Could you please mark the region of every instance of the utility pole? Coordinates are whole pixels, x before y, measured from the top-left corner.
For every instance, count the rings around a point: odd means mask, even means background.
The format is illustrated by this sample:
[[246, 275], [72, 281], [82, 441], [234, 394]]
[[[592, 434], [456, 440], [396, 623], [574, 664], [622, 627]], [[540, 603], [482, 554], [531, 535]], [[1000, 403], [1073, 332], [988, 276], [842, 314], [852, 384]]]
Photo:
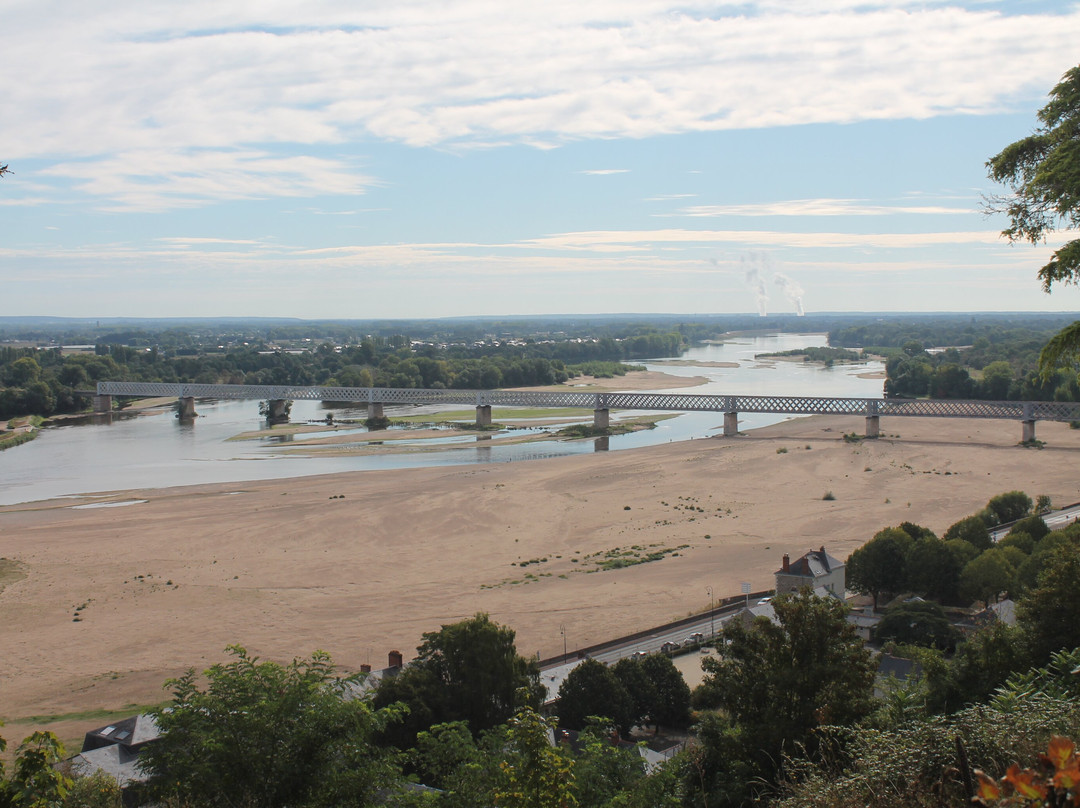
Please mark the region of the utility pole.
[[560, 624], [560, 632], [562, 636], [564, 649], [562, 664], [565, 665], [566, 663], [567, 652], [566, 639], [565, 626]]

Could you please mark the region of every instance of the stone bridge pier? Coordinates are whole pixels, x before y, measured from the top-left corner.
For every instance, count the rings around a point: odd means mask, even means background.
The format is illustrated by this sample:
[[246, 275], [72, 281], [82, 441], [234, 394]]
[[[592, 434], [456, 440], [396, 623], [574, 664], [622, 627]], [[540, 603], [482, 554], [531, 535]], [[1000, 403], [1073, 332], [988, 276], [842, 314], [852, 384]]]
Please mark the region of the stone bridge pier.
[[111, 413], [113, 405], [113, 396], [108, 394], [102, 395], [95, 395], [93, 397], [93, 408], [95, 413]]
[[190, 397], [179, 397], [177, 405], [177, 415], [180, 420], [193, 420], [197, 415], [195, 408], [195, 398]]
[[268, 399], [267, 419], [270, 424], [288, 422], [288, 408], [286, 399]]
[[476, 420], [475, 422], [477, 426], [490, 426], [492, 423], [492, 410], [491, 405], [478, 405], [476, 408]]
[[593, 423], [594, 428], [599, 429], [607, 429], [610, 425], [610, 410], [607, 408], [598, 408], [593, 411], [594, 420]]
[[724, 428], [723, 433], [725, 437], [738, 436], [738, 412], [734, 411], [724, 412]]
[[865, 419], [865, 437], [870, 438], [876, 438], [880, 436], [880, 416], [876, 415], [867, 415]]
[[372, 401], [367, 403], [367, 414], [368, 418], [384, 418], [384, 406], [382, 402], [376, 402]]

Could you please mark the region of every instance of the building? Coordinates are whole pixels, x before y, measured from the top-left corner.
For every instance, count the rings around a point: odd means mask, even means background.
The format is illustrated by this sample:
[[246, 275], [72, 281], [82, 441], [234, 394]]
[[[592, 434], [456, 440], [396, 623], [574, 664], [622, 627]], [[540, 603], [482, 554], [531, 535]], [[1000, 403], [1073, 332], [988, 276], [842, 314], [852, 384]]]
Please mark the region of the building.
[[844, 563], [826, 553], [824, 544], [817, 550], [810, 550], [804, 556], [792, 562], [788, 554], [784, 554], [781, 568], [775, 572], [776, 588], [776, 595], [797, 591], [808, 585], [812, 590], [823, 588], [833, 595], [841, 599], [845, 597], [846, 580]]

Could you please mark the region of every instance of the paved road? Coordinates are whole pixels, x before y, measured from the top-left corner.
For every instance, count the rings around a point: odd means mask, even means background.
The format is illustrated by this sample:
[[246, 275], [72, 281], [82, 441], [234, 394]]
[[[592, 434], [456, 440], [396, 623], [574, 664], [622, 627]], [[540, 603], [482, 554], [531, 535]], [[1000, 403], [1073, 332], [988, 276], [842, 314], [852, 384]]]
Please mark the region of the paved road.
[[[1042, 515], [1043, 520], [1051, 530], [1061, 529], [1080, 519], [1080, 502], [1055, 511]], [[1014, 523], [1010, 523], [994, 529], [990, 533], [992, 540], [996, 542], [1007, 534]]]

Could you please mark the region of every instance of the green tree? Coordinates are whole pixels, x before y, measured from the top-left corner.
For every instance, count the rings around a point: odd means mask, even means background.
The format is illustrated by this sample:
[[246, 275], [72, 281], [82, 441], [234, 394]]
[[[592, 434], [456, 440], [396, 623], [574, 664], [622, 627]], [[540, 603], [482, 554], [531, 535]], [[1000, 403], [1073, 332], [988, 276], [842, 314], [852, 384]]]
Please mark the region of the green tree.
[[648, 711], [648, 718], [658, 729], [661, 725], [674, 728], [686, 728], [690, 722], [690, 704], [691, 692], [682, 675], [669, 657], [661, 653], [653, 653], [639, 660], [643, 672], [652, 685], [651, 693], [652, 699]]
[[1015, 490], [994, 496], [987, 503], [987, 509], [994, 514], [999, 524], [1007, 523], [1021, 519], [1031, 513], [1033, 506], [1033, 500], [1022, 491]]
[[636, 749], [622, 748], [613, 742], [615, 727], [604, 722], [592, 721], [579, 735], [578, 744], [580, 751], [574, 759], [574, 792], [578, 802], [584, 808], [608, 806], [616, 796], [634, 788], [644, 779], [644, 760]]
[[875, 611], [880, 593], [897, 593], [906, 586], [905, 557], [912, 540], [909, 534], [900, 528], [885, 528], [864, 545], [851, 553], [846, 563], [846, 576], [847, 586], [854, 591], [873, 596]]
[[846, 618], [846, 605], [834, 599], [818, 598], [807, 589], [774, 598], [775, 622], [760, 617], [747, 629], [738, 620], [726, 624], [723, 634], [725, 648], [722, 658], [707, 657], [701, 661], [706, 680], [720, 694], [723, 708], [751, 752], [764, 765], [778, 761], [781, 750], [795, 744], [812, 745], [812, 730], [823, 724], [850, 724], [869, 714], [873, 704], [872, 691], [875, 668], [869, 653]]
[[205, 672], [206, 686], [201, 689], [194, 669], [168, 683], [174, 695], [167, 707], [153, 712], [162, 735], [141, 752], [141, 765], [149, 776], [146, 789], [150, 798], [213, 806], [256, 806], [375, 805], [378, 793], [394, 787], [400, 774], [390, 755], [372, 742], [376, 731], [397, 716], [395, 710], [373, 710], [367, 701], [348, 697], [353, 680], [336, 678], [330, 658], [322, 651], [285, 665], [259, 661], [240, 646], [229, 648], [233, 661], [214, 665]]
[[960, 580], [960, 593], [965, 599], [972, 600], [982, 600], [987, 607], [991, 599], [996, 599], [1000, 593], [1010, 589], [1016, 584], [1016, 568], [1009, 560], [1005, 552], [997, 548], [985, 551], [966, 565], [961, 573]]
[[1013, 378], [1012, 367], [1008, 361], [998, 360], [988, 364], [982, 369], [981, 392], [981, 397], [990, 400], [1004, 400], [1008, 398], [1009, 391]]
[[1080, 585], [1080, 551], [1075, 544], [1070, 543], [1055, 550], [1046, 557], [1035, 587], [1018, 604], [1018, 620], [1029, 643], [1034, 664], [1042, 664], [1058, 649], [1080, 647]]
[[959, 579], [963, 565], [944, 542], [935, 538], [914, 542], [909, 549], [905, 559], [908, 588], [925, 596], [942, 601], [951, 601], [956, 598]]
[[[1050, 233], [1062, 226], [1067, 230], [1075, 230], [1080, 223], [1080, 150], [1075, 146], [1080, 139], [1080, 65], [1069, 70], [1051, 91], [1049, 101], [1037, 114], [1040, 123], [1034, 134], [1012, 143], [987, 162], [988, 172], [992, 180], [1009, 186], [1009, 195], [989, 199], [989, 210], [1007, 214], [1011, 225], [1002, 232], [1011, 242], [1024, 241], [1039, 244]], [[1050, 261], [1037, 271], [1045, 292], [1049, 292], [1054, 283], [1077, 284], [1080, 279], [1080, 239], [1073, 239], [1054, 251]], [[1075, 357], [1080, 351], [1080, 320], [1062, 330], [1047, 343], [1040, 355], [1040, 372], [1045, 379], [1065, 357]]]
[[494, 805], [500, 808], [572, 808], [578, 804], [573, 789], [574, 784], [573, 761], [563, 753], [561, 749], [550, 744], [548, 733], [553, 727], [530, 707], [524, 707], [510, 720], [507, 754], [501, 765], [504, 781], [494, 793]]
[[944, 651], [951, 651], [955, 646], [958, 639], [958, 633], [948, 620], [942, 608], [939, 604], [923, 601], [898, 604], [888, 609], [874, 630], [875, 641], [881, 643], [892, 641], [903, 644], [910, 644], [928, 647], [934, 647]]
[[[411, 746], [415, 732], [437, 723], [466, 721], [474, 735], [502, 723], [513, 715], [518, 691], [524, 689], [538, 702], [543, 694], [537, 661], [518, 656], [515, 645], [515, 631], [490, 620], [487, 614], [479, 613], [472, 618], [443, 626], [438, 631], [425, 633], [415, 659], [397, 676], [385, 680], [376, 693], [374, 703], [381, 708], [402, 700], [409, 708], [412, 737], [396, 735], [398, 745]], [[416, 716], [423, 716], [423, 722], [415, 722]]]
[[992, 544], [988, 528], [981, 517], [974, 515], [960, 520], [949, 527], [942, 538], [947, 542], [958, 539], [969, 543], [979, 550], [985, 550], [990, 548]]
[[8, 369], [8, 376], [11, 385], [15, 386], [24, 387], [31, 383], [40, 379], [42, 369], [38, 362], [32, 357], [23, 357], [12, 362]]
[[656, 699], [655, 686], [653, 682], [645, 672], [638, 658], [627, 657], [617, 661], [610, 669], [629, 694], [631, 701], [631, 714], [630, 719], [631, 727], [640, 724], [650, 715], [651, 708]]
[[608, 666], [594, 659], [589, 659], [580, 663], [568, 674], [559, 688], [556, 709], [560, 724], [565, 728], [579, 730], [587, 726], [590, 717], [602, 717], [612, 722], [623, 735], [628, 734], [633, 724], [633, 706], [631, 697], [622, 683]]

